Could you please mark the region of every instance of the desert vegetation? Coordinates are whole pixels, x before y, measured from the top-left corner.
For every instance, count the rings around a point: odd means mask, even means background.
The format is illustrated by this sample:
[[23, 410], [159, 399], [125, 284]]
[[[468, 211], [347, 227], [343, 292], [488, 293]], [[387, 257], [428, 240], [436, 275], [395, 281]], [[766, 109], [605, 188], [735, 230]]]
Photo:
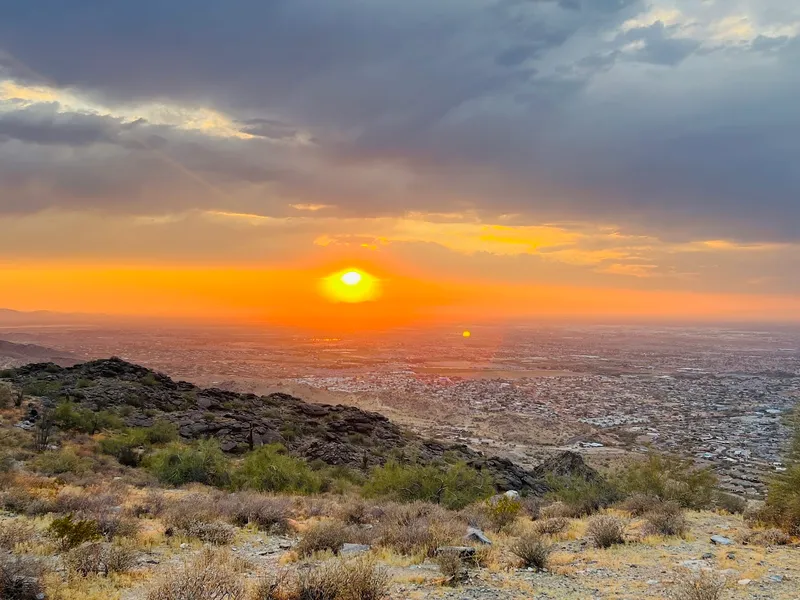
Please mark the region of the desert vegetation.
[[[737, 548], [767, 548], [779, 554], [794, 543], [797, 535], [790, 474], [774, 483], [765, 507], [752, 511], [738, 499], [721, 495], [711, 474], [675, 458], [652, 456], [623, 470], [585, 477], [569, 476], [548, 477], [546, 491], [536, 494], [498, 493], [491, 475], [454, 456], [426, 462], [416, 456], [396, 457], [362, 469], [309, 462], [277, 442], [234, 453], [225, 452], [215, 438], [188, 440], [170, 420], [155, 417], [150, 426], [126, 426], [126, 409], [110, 403], [89, 423], [79, 402], [59, 401], [52, 406], [46, 444], [40, 444], [38, 425], [19, 429], [30, 407], [13, 403], [19, 387], [3, 385], [10, 400], [0, 405], [0, 597], [6, 599], [93, 600], [131, 598], [146, 600], [216, 599], [247, 600], [376, 600], [414, 593], [426, 596], [457, 585], [525, 592], [532, 586], [548, 586], [552, 597], [580, 596], [585, 585], [600, 587], [601, 576], [611, 595], [617, 579], [634, 587], [652, 579], [652, 597], [723, 598], [728, 587], [715, 578], [685, 572], [683, 565], [705, 555], [708, 568], [739, 569], [751, 579], [768, 575], [756, 561], [741, 566], [714, 550], [708, 538], [720, 528], [732, 529]], [[41, 408], [42, 400], [26, 396]]]

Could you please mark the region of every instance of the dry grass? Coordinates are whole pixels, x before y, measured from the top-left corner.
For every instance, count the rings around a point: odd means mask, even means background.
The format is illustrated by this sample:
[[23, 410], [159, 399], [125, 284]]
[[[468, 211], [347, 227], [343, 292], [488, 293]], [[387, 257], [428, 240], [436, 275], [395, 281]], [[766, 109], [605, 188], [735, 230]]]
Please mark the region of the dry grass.
[[291, 503], [289, 499], [264, 495], [256, 493], [240, 493], [229, 495], [220, 505], [220, 509], [227, 519], [237, 526], [254, 525], [260, 530], [269, 533], [278, 534], [287, 532], [290, 528], [289, 521]]
[[777, 528], [770, 528], [763, 530], [755, 530], [749, 529], [739, 533], [737, 539], [738, 543], [760, 546], [779, 546], [791, 544], [791, 538], [788, 534]]
[[229, 554], [224, 552], [206, 550], [192, 562], [181, 566], [168, 569], [148, 593], [147, 600], [244, 600], [245, 589], [241, 572], [244, 566]]
[[626, 522], [619, 518], [611, 515], [598, 515], [590, 519], [587, 526], [586, 534], [592, 544], [598, 548], [608, 548], [617, 544], [623, 544], [625, 541]]
[[442, 574], [445, 578], [445, 582], [450, 585], [456, 585], [465, 579], [467, 575], [467, 571], [459, 551], [455, 550], [445, 550], [447, 551], [437, 552], [434, 559]]

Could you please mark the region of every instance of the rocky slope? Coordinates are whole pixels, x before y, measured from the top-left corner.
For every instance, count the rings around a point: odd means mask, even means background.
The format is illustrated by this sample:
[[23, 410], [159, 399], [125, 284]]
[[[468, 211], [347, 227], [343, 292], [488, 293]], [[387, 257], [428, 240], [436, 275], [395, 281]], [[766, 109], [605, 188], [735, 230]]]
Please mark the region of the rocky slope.
[[52, 362], [62, 366], [69, 366], [74, 365], [79, 362], [76, 356], [69, 353], [33, 344], [23, 344], [0, 340], [0, 368], [7, 368], [26, 364], [32, 362]]
[[64, 368], [51, 363], [29, 364], [7, 374], [12, 381], [48, 403], [69, 399], [95, 410], [117, 409], [129, 426], [150, 426], [159, 418], [175, 423], [184, 439], [216, 438], [225, 452], [241, 453], [264, 444], [280, 442], [293, 454], [309, 460], [364, 469], [393, 459], [431, 461], [447, 456], [463, 460], [477, 469], [491, 472], [500, 490], [518, 490], [540, 494], [547, 491], [546, 477], [550, 472], [562, 476], [574, 475], [590, 480], [598, 478], [597, 472], [585, 465], [579, 454], [567, 453], [554, 457], [531, 471], [500, 457], [487, 457], [465, 446], [423, 439], [399, 427], [380, 414], [348, 406], [312, 404], [286, 394], [260, 396], [214, 389], [202, 389], [188, 382], [174, 381], [167, 376], [117, 358], [111, 358]]

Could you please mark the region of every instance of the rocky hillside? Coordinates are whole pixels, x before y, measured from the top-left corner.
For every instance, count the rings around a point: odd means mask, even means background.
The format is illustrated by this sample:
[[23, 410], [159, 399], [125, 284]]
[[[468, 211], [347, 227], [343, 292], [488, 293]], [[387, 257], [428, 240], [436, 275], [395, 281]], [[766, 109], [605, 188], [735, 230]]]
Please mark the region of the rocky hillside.
[[130, 426], [149, 426], [161, 418], [174, 423], [184, 439], [216, 438], [225, 452], [241, 453], [264, 444], [280, 442], [294, 455], [313, 461], [365, 469], [392, 459], [430, 461], [448, 456], [463, 460], [475, 468], [490, 472], [500, 490], [519, 490], [540, 494], [547, 491], [546, 477], [549, 473], [578, 476], [590, 480], [598, 478], [598, 473], [586, 466], [579, 455], [567, 453], [554, 457], [533, 470], [527, 470], [505, 458], [485, 456], [465, 446], [423, 439], [399, 427], [380, 414], [348, 406], [312, 404], [285, 394], [261, 396], [212, 389], [202, 389], [190, 383], [174, 381], [167, 376], [117, 358], [111, 358], [64, 368], [52, 363], [30, 364], [5, 374], [13, 383], [50, 404], [65, 400], [71, 400], [94, 410], [115, 409]]

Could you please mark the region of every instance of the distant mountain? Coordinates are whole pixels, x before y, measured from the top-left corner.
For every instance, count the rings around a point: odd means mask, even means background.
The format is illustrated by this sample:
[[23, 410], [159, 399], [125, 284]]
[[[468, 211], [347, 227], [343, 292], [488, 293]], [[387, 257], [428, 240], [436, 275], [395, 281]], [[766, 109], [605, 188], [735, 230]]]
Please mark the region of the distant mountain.
[[47, 362], [54, 363], [60, 366], [71, 366], [79, 363], [79, 358], [70, 353], [49, 348], [33, 344], [22, 344], [0, 340], [0, 368], [7, 368], [14, 367], [30, 363], [36, 363]]
[[22, 388], [47, 390], [47, 403], [68, 398], [93, 410], [118, 409], [128, 426], [149, 427], [158, 419], [171, 421], [185, 440], [216, 438], [225, 452], [240, 453], [263, 444], [280, 443], [293, 455], [312, 461], [363, 469], [392, 460], [429, 462], [450, 458], [462, 460], [474, 468], [491, 474], [499, 490], [517, 490], [541, 495], [549, 490], [547, 481], [550, 474], [579, 477], [588, 481], [599, 479], [600, 475], [585, 464], [579, 455], [567, 451], [531, 471], [502, 457], [488, 457], [466, 446], [425, 439], [393, 423], [383, 415], [349, 406], [313, 404], [287, 394], [275, 393], [265, 396], [232, 392], [214, 388], [202, 389], [190, 383], [174, 381], [167, 376], [113, 357], [63, 368], [51, 364], [30, 364], [11, 371], [7, 378]]

